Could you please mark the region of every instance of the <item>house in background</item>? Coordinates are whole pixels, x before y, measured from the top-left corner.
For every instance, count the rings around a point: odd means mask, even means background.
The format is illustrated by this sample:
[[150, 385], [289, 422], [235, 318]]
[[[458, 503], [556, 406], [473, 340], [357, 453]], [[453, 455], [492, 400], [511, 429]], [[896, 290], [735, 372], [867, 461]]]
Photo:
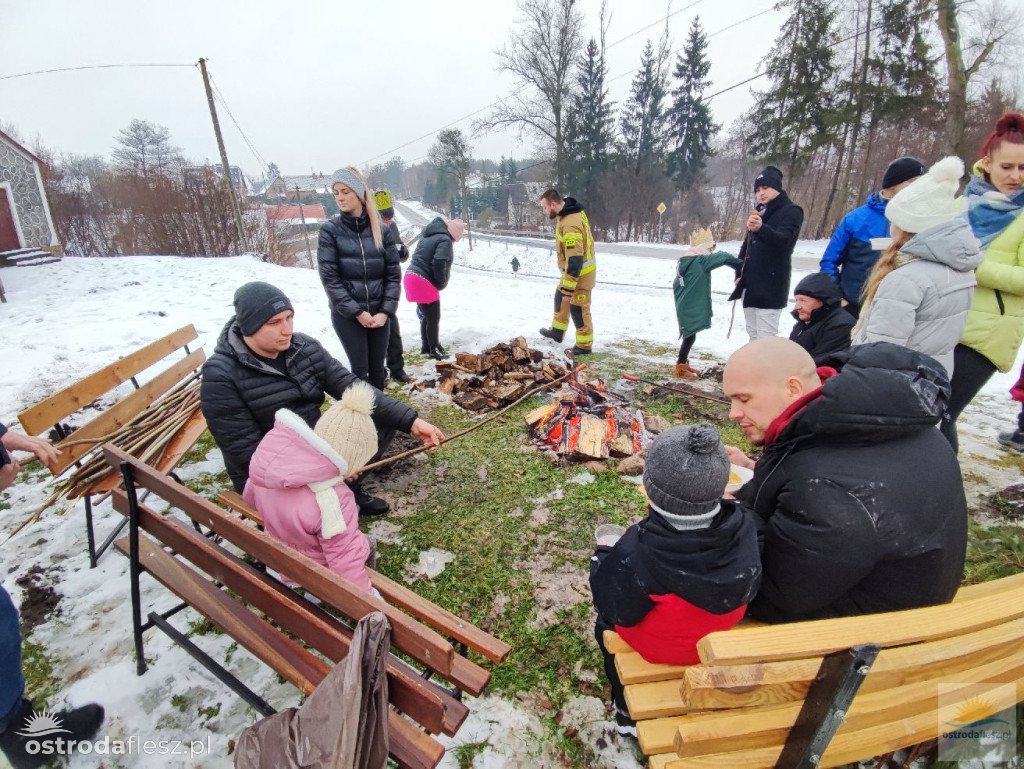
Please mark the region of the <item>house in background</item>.
[[26, 249], [33, 249], [60, 255], [61, 248], [53, 222], [43, 183], [40, 159], [8, 135], [0, 131], [0, 253]]
[[[299, 175], [277, 176], [266, 181], [264, 185], [253, 190], [250, 196], [282, 201], [297, 198], [302, 201], [316, 201], [321, 194], [331, 194], [331, 176], [323, 174], [312, 174], [310, 175]], [[295, 195], [298, 187], [298, 196]]]
[[[193, 185], [201, 185], [205, 177], [210, 176], [219, 179], [223, 179], [223, 165], [219, 163], [215, 165], [187, 166], [182, 169], [183, 181], [186, 186]], [[240, 167], [231, 165], [231, 178], [236, 194], [244, 200], [248, 195], [248, 190], [244, 175]]]

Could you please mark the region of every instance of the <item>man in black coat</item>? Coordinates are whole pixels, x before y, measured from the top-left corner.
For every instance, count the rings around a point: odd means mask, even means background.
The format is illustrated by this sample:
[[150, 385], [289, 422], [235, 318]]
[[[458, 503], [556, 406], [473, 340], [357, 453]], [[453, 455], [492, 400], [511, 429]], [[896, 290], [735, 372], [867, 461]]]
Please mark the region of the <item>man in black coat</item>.
[[750, 343], [731, 356], [724, 371], [723, 388], [732, 403], [731, 415], [753, 444], [765, 447], [756, 465], [737, 449], [729, 447], [731, 461], [753, 468], [754, 476], [735, 496], [755, 512], [762, 542], [762, 584], [747, 614], [762, 621], [781, 622], [886, 612], [945, 603], [953, 599], [962, 578], [967, 538], [967, 507], [960, 469], [953, 451], [936, 427], [948, 401], [950, 387], [944, 369], [931, 357], [883, 341], [852, 348], [841, 374], [816, 369], [808, 353], [790, 340], [772, 338]]
[[849, 349], [851, 345], [851, 331], [857, 320], [842, 307], [842, 295], [838, 286], [826, 272], [810, 274], [800, 281], [794, 290], [796, 308], [791, 314], [797, 321], [792, 330], [789, 338], [808, 351], [817, 366], [831, 365], [835, 356]]
[[803, 210], [791, 201], [782, 186], [783, 173], [773, 166], [767, 166], [754, 181], [754, 190], [758, 205], [747, 220], [747, 235], [737, 255], [744, 263], [740, 270], [735, 290], [729, 300], [736, 300], [742, 295], [747, 332], [751, 340], [766, 336], [777, 336], [782, 310], [787, 306], [791, 276], [791, 257], [803, 223]]
[[[273, 426], [275, 414], [279, 409], [290, 409], [314, 428], [327, 393], [336, 399], [359, 378], [347, 370], [313, 338], [293, 331], [293, 308], [287, 297], [276, 286], [254, 281], [237, 289], [234, 299], [236, 315], [227, 322], [217, 342], [214, 353], [202, 368], [201, 405], [211, 432], [224, 457], [225, 466], [236, 490], [241, 493], [248, 477], [248, 464], [259, 442]], [[396, 429], [417, 436], [427, 445], [439, 445], [444, 435], [434, 426], [418, 417], [413, 409], [377, 390], [373, 418], [378, 428], [379, 448], [383, 452]], [[387, 502], [365, 494], [357, 484], [352, 486], [362, 515], [387, 513]]]

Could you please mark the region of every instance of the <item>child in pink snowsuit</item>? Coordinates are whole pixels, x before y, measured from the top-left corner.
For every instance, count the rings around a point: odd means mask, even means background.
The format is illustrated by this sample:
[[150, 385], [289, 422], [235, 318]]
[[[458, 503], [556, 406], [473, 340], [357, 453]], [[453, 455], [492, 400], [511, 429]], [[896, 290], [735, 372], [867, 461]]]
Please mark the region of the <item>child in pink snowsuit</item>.
[[371, 418], [374, 402], [373, 389], [362, 381], [348, 388], [339, 401], [320, 417], [312, 430], [301, 417], [286, 409], [276, 412], [274, 427], [263, 437], [250, 462], [249, 477], [242, 497], [261, 513], [268, 534], [330, 569], [369, 593], [372, 589], [365, 566], [370, 550], [368, 538], [358, 529], [358, 509], [352, 492], [343, 480], [364, 466], [377, 451], [377, 433]]

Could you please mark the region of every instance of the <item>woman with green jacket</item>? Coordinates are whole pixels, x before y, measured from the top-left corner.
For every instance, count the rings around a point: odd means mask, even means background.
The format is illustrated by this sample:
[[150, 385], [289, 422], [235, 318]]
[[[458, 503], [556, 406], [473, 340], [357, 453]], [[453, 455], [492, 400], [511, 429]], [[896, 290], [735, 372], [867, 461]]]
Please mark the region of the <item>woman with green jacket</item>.
[[[678, 324], [682, 341], [674, 373], [675, 378], [697, 380], [700, 374], [689, 365], [688, 357], [697, 333], [711, 327], [712, 314], [710, 273], [713, 269], [728, 265], [738, 270], [742, 265], [741, 260], [724, 251], [712, 252], [714, 244], [709, 232], [703, 231], [691, 237], [691, 247], [678, 261], [677, 271], [673, 286]], [[697, 245], [695, 241], [703, 240], [704, 245]]]
[[997, 369], [1006, 372], [1012, 368], [1024, 336], [1024, 114], [1010, 112], [1002, 117], [982, 147], [982, 159], [976, 163], [965, 193], [970, 205], [968, 215], [972, 229], [984, 249], [984, 260], [976, 272], [977, 284], [964, 333], [954, 352], [954, 368], [948, 418], [943, 420], [942, 428], [953, 446], [958, 448], [955, 421]]

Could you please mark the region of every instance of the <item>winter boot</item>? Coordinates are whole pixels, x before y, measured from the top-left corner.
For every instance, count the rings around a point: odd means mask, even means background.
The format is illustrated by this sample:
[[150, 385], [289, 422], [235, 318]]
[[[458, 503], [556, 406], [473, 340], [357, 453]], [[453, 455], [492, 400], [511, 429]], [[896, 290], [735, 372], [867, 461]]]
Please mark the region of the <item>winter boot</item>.
[[688, 361], [676, 364], [675, 367], [673, 377], [688, 380], [695, 380], [699, 379], [699, 373], [690, 367]]
[[564, 331], [551, 328], [543, 328], [538, 331], [541, 335], [558, 343], [562, 343], [564, 336]]
[[390, 378], [404, 384], [413, 380], [403, 369], [398, 369], [400, 370], [390, 372]]
[[[0, 734], [0, 748], [14, 769], [33, 769], [44, 766], [52, 760], [52, 755], [46, 755], [41, 751], [29, 753], [25, 744], [31, 740], [39, 741], [40, 745], [52, 741], [43, 736], [33, 737], [30, 731], [36, 715], [29, 700], [23, 700], [20, 710], [4, 732]], [[60, 731], [59, 736], [65, 740], [81, 741], [90, 739], [98, 730], [103, 723], [104, 711], [102, 707], [96, 704], [90, 704], [68, 711], [63, 711], [50, 715], [47, 726], [55, 725]], [[40, 720], [38, 726], [45, 726]]]
[[447, 351], [440, 345], [436, 345], [430, 352], [430, 357], [437, 361], [443, 361], [448, 359], [449, 355]]
[[592, 354], [592, 349], [584, 349], [578, 346], [579, 345], [575, 345], [567, 351], [574, 356], [581, 355], [588, 355]]
[[362, 489], [361, 485], [352, 485], [351, 487], [359, 512], [359, 517], [369, 517], [383, 515], [390, 511], [390, 506], [388, 502], [381, 498], [372, 496], [368, 494]]
[[1019, 453], [1024, 453], [1024, 431], [1019, 430], [998, 433], [997, 439], [998, 443]]

